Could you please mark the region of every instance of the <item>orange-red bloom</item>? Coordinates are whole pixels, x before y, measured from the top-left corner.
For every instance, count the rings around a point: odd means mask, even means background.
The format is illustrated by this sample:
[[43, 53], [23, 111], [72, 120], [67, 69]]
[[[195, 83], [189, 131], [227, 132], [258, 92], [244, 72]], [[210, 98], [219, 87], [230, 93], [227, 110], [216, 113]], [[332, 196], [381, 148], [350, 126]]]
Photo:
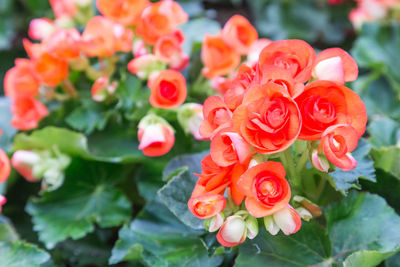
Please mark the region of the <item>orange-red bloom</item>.
[[151, 44], [155, 44], [158, 38], [164, 35], [172, 33], [176, 27], [180, 24], [184, 23], [188, 20], [188, 16], [183, 10], [179, 4], [171, 0], [165, 0], [155, 3], [154, 3], [144, 9], [139, 19], [136, 30], [136, 33], [143, 38], [146, 43]]
[[186, 67], [187, 63], [189, 62], [189, 58], [187, 54], [181, 50], [181, 43], [179, 39], [173, 33], [168, 35], [164, 35], [159, 38], [156, 42], [154, 46], [154, 54], [162, 61], [170, 65], [173, 69], [180, 70]]
[[[0, 183], [2, 183], [5, 181], [6, 181], [10, 174], [11, 168], [10, 162], [8, 157], [6, 153], [1, 149], [0, 150]], [[0, 204], [1, 206], [1, 202]]]
[[304, 83], [296, 82], [288, 70], [275, 66], [268, 66], [264, 67], [262, 71], [259, 71], [260, 76], [259, 81], [260, 84], [270, 83], [274, 83], [281, 86], [283, 90], [289, 94], [293, 98], [295, 98], [304, 91]]
[[40, 102], [32, 98], [16, 98], [12, 103], [11, 107], [11, 111], [13, 114], [11, 121], [11, 125], [19, 130], [30, 130], [36, 128], [39, 122], [43, 117], [47, 116], [49, 112], [46, 107]]
[[316, 58], [316, 54], [313, 48], [307, 43], [301, 40], [283, 40], [272, 42], [262, 50], [259, 59], [259, 63], [262, 69], [268, 66], [273, 65], [280, 67], [289, 71], [292, 76], [297, 82], [301, 82], [303, 83], [307, 81], [311, 78], [311, 73], [315, 58]]
[[33, 69], [32, 61], [27, 59], [15, 59], [15, 66], [9, 70], [7, 72], [4, 79], [4, 87], [5, 95], [11, 98], [22, 97], [32, 97], [38, 94], [40, 85], [39, 81], [34, 72]]
[[102, 14], [106, 17], [124, 25], [136, 25], [138, 18], [145, 7], [149, 4], [148, 0], [97, 0], [96, 3], [97, 7], [101, 14]]
[[154, 81], [150, 82], [151, 94], [149, 101], [151, 105], [155, 107], [163, 108], [168, 109], [175, 108], [181, 105], [185, 101], [187, 93], [186, 82], [184, 76], [180, 73], [174, 70], [164, 70], [158, 74]]
[[33, 64], [34, 70], [37, 75], [42, 83], [49, 86], [57, 86], [60, 82], [68, 77], [68, 63], [64, 59], [60, 59], [53, 56], [47, 52], [42, 52], [38, 57], [33, 59]]
[[235, 50], [238, 54], [244, 55], [248, 53], [251, 46], [258, 38], [258, 34], [256, 30], [250, 23], [246, 18], [240, 15], [234, 15], [227, 21], [223, 28], [221, 32], [221, 36], [225, 42]]
[[56, 18], [67, 17], [73, 17], [78, 11], [77, 5], [76, 4], [74, 0], [49, 0], [51, 7], [52, 8]]
[[51, 54], [54, 57], [62, 59], [72, 59], [76, 58], [80, 56], [80, 45], [79, 47], [80, 39], [80, 35], [79, 31], [74, 28], [68, 29], [59, 29], [52, 33], [49, 37], [45, 39], [45, 44], [47, 52]]
[[232, 121], [232, 114], [223, 101], [220, 96], [211, 96], [205, 100], [203, 107], [203, 115], [204, 119], [200, 127], [199, 132], [203, 137], [208, 138], [220, 130], [224, 128], [228, 127], [232, 124], [231, 119]]
[[223, 210], [225, 208], [226, 202], [225, 198], [219, 194], [208, 193], [201, 195], [197, 196], [193, 196], [189, 199], [188, 204], [189, 209], [195, 217], [202, 219], [206, 219], [212, 217]]
[[350, 124], [357, 132], [358, 139], [364, 133], [367, 121], [367, 115], [364, 103], [358, 95], [348, 88], [342, 85], [328, 81], [316, 81], [306, 86], [304, 92], [295, 99], [300, 109], [303, 120], [303, 125], [298, 139], [307, 140], [316, 140], [320, 139], [322, 134], [327, 128], [336, 124]]
[[241, 105], [233, 112], [233, 126], [241, 135], [244, 139], [254, 147], [257, 152], [267, 154], [280, 152], [288, 148], [297, 138], [301, 128], [301, 116], [298, 108], [296, 104], [282, 89], [279, 85], [272, 83], [268, 83], [260, 86], [254, 86], [248, 90]]
[[203, 42], [201, 54], [201, 58], [204, 65], [202, 72], [205, 77], [210, 78], [226, 75], [235, 70], [240, 62], [240, 55], [233, 50], [220, 36], [214, 36], [206, 34]]
[[333, 163], [336, 166], [344, 170], [345, 171], [349, 171], [355, 168], [357, 164], [357, 162], [350, 153], [352, 151], [357, 147], [358, 139], [358, 134], [356, 130], [351, 126], [346, 124], [339, 124], [330, 127], [326, 129], [322, 135], [319, 151], [323, 151], [329, 161]]
[[239, 178], [238, 185], [239, 189], [243, 192], [246, 197], [245, 203], [247, 209], [251, 215], [257, 218], [264, 217], [273, 214], [287, 206], [291, 196], [290, 186], [285, 178], [286, 173], [282, 164], [278, 162], [267, 161], [250, 168]]

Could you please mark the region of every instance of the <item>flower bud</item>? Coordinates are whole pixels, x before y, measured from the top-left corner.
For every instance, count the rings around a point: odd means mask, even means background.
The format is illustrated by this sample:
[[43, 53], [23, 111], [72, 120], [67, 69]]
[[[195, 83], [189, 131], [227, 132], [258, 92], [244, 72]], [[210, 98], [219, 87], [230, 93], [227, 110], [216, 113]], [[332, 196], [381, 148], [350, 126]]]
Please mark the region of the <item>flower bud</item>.
[[264, 217], [264, 225], [267, 231], [272, 235], [276, 235], [279, 231], [280, 230], [279, 228], [274, 221], [273, 217], [272, 216], [268, 216]]
[[258, 234], [259, 231], [258, 222], [256, 218], [250, 215], [249, 216], [246, 220], [247, 237], [250, 239], [254, 239]]
[[17, 170], [19, 174], [21, 174], [26, 180], [30, 182], [34, 182], [38, 181], [42, 177], [38, 177], [34, 175], [33, 170], [34, 166], [38, 164], [41, 162], [41, 158], [39, 154], [35, 152], [31, 151], [23, 150], [17, 150], [13, 155], [11, 161], [13, 168]]
[[6, 204], [7, 200], [5, 196], [4, 198], [4, 196], [0, 194], [0, 214], [2, 211], [2, 206]]
[[137, 75], [140, 79], [148, 79], [150, 75], [154, 72], [159, 72], [165, 69], [165, 64], [159, 61], [157, 57], [151, 54], [147, 54], [149, 55], [145, 55], [135, 58], [128, 63], [127, 67], [129, 71], [133, 74]]
[[10, 161], [7, 154], [2, 150], [0, 148], [0, 183], [4, 182], [9, 177], [11, 169], [10, 162]]
[[245, 222], [241, 216], [231, 216], [226, 219], [226, 220], [221, 227], [217, 235], [217, 239], [220, 244], [226, 247], [232, 247], [237, 245], [240, 243], [244, 242], [246, 238], [246, 234], [247, 230]]
[[224, 221], [224, 218], [222, 213], [217, 213], [216, 215], [212, 217], [205, 220], [204, 223], [204, 227], [207, 231], [211, 232], [215, 232], [220, 229]]
[[329, 170], [329, 163], [325, 156], [319, 154], [317, 149], [316, 148], [313, 152], [312, 150], [311, 161], [312, 159], [312, 164], [317, 170], [327, 173]]
[[282, 231], [285, 235], [288, 235], [296, 233], [299, 230], [301, 226], [301, 219], [299, 214], [289, 205], [286, 205], [288, 206], [280, 210], [272, 215], [274, 220], [276, 224]]
[[139, 150], [142, 150], [143, 154], [150, 157], [159, 156], [163, 155], [169, 152], [173, 146], [175, 141], [174, 131], [172, 127], [162, 118], [152, 114], [144, 117], [140, 122], [138, 127], [139, 129], [138, 133], [139, 145]]
[[29, 27], [28, 35], [31, 39], [36, 40], [42, 40], [46, 38], [52, 34], [56, 29], [54, 22], [49, 19], [45, 18], [37, 18], [32, 20], [31, 21]]
[[312, 216], [317, 217], [322, 215], [322, 212], [318, 205], [317, 205], [306, 198], [297, 195], [293, 197], [293, 200], [309, 211], [312, 215]]
[[149, 53], [146, 48], [144, 41], [140, 39], [134, 41], [133, 46], [133, 54], [134, 58], [138, 58], [142, 56], [148, 55]]
[[101, 102], [105, 101], [108, 97], [114, 94], [117, 88], [117, 83], [115, 82], [110, 83], [108, 77], [103, 76], [103, 77], [98, 78], [92, 86], [91, 91], [92, 96], [93, 100], [97, 102]]
[[185, 132], [185, 133], [189, 133], [189, 132], [198, 140], [205, 140], [205, 138], [199, 134], [199, 129], [201, 124], [203, 120], [203, 112], [202, 110], [203, 108], [201, 104], [192, 103], [188, 103], [179, 107], [177, 114], [178, 121]]
[[302, 219], [306, 221], [310, 221], [312, 218], [313, 217], [311, 213], [306, 209], [302, 207], [299, 207], [295, 209]]
[[342, 59], [338, 56], [334, 57], [332, 57], [321, 61], [314, 67], [313, 76], [318, 79], [321, 80], [326, 80], [336, 82], [340, 84], [344, 84], [345, 82], [345, 76]]

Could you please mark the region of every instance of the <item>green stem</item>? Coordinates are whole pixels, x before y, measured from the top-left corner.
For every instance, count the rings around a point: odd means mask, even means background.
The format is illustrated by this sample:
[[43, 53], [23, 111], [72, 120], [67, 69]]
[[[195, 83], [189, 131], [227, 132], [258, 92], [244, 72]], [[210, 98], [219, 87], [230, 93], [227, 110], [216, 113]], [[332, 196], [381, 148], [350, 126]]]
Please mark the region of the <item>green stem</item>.
[[326, 183], [327, 181], [326, 174], [324, 174], [320, 176], [321, 178], [320, 182], [319, 183], [316, 191], [315, 198], [318, 202], [325, 188]]
[[301, 173], [301, 172], [305, 166], [308, 160], [308, 150], [305, 150], [298, 161], [296, 167], [296, 171], [297, 173]]
[[283, 164], [286, 169], [288, 170], [289, 176], [291, 182], [293, 187], [298, 188], [300, 185], [300, 181], [298, 177], [293, 159], [290, 149], [288, 149], [283, 152], [281, 152], [280, 156]]

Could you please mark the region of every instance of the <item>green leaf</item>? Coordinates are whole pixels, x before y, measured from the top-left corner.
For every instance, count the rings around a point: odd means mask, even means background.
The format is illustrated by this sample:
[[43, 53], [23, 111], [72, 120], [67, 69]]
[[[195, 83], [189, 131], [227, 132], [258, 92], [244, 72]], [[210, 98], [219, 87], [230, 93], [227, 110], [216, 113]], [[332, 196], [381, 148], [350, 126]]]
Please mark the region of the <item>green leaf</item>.
[[400, 94], [400, 74], [398, 71], [400, 68], [400, 57], [398, 56], [400, 51], [400, 26], [396, 23], [386, 25], [382, 24], [364, 23], [361, 32], [355, 43], [352, 53], [360, 67], [371, 69], [387, 78], [390, 82], [397, 93]]
[[11, 122], [12, 115], [10, 110], [10, 106], [11, 102], [8, 98], [4, 97], [0, 97], [0, 114], [1, 112], [0, 121], [0, 129], [4, 132], [0, 136], [0, 148], [6, 151], [10, 151], [12, 143], [13, 138], [16, 134], [17, 130], [11, 126], [10, 122]]
[[386, 117], [382, 117], [371, 122], [368, 127], [368, 131], [371, 137], [369, 140], [373, 146], [378, 148], [384, 146], [389, 146], [396, 145], [399, 139], [400, 135], [399, 123], [391, 119]]
[[115, 264], [124, 260], [138, 259], [141, 258], [147, 265], [156, 267], [161, 266], [220, 266], [223, 256], [210, 257], [203, 241], [197, 236], [199, 232], [192, 229], [182, 224], [157, 198], [146, 206], [144, 210], [132, 222], [130, 226], [122, 228], [119, 234], [119, 238], [112, 252], [112, 255], [109, 261], [110, 264]]
[[374, 159], [375, 163], [375, 167], [383, 170], [400, 179], [400, 168], [399, 164], [400, 160], [400, 148], [398, 147], [393, 146], [389, 147], [382, 147], [378, 149], [373, 149], [371, 153], [371, 154]]
[[11, 242], [15, 241], [19, 239], [18, 235], [15, 229], [9, 220], [9, 219], [1, 215], [0, 216], [0, 242], [4, 242], [6, 241]]
[[16, 241], [12, 243], [8, 242], [0, 242], [0, 266], [15, 267], [37, 267], [45, 263], [50, 260], [50, 255], [46, 252], [38, 248], [37, 246], [20, 241]]
[[400, 267], [400, 253], [397, 253], [397, 254], [393, 256], [386, 260], [385, 265], [387, 267]]
[[34, 131], [29, 135], [25, 133], [21, 133], [16, 136], [14, 142], [14, 150], [28, 149], [52, 149], [56, 146], [61, 152], [68, 154], [72, 156], [81, 157], [85, 159], [116, 163], [123, 162], [135, 162], [142, 161], [144, 158], [143, 154], [138, 149], [138, 143], [135, 135], [128, 136], [124, 133], [118, 134], [109, 133], [105, 132], [93, 135], [89, 140], [82, 134], [66, 129], [49, 126], [49, 127]]
[[334, 186], [337, 190], [346, 191], [352, 188], [359, 188], [358, 179], [361, 178], [366, 179], [372, 181], [376, 181], [375, 171], [374, 167], [374, 163], [369, 156], [369, 153], [371, 149], [371, 145], [364, 139], [360, 139], [357, 148], [351, 153], [357, 161], [357, 167], [350, 171], [344, 171], [339, 168], [335, 168], [337, 169], [329, 174], [333, 179]]
[[129, 220], [131, 209], [131, 204], [121, 191], [116, 189], [114, 185], [116, 178], [123, 176], [123, 172], [121, 166], [107, 166], [107, 168], [102, 164], [95, 164], [87, 162], [78, 161], [74, 161], [66, 172], [66, 177], [64, 185], [57, 190], [49, 192], [45, 192], [41, 198], [32, 198], [28, 203], [26, 210], [33, 218], [34, 230], [38, 231], [40, 240], [45, 243], [47, 248], [52, 248], [59, 242], [68, 238], [77, 239], [84, 237], [88, 233], [93, 232], [95, 223], [102, 227], [111, 227], [120, 225]]
[[396, 252], [400, 246], [400, 217], [386, 204], [385, 200], [378, 196], [365, 193], [352, 193], [341, 202], [330, 206], [326, 211], [327, 221], [327, 231], [314, 223], [304, 223], [300, 231], [294, 235], [286, 236], [282, 234], [272, 236], [264, 231], [255, 239], [247, 242], [239, 248], [239, 255], [236, 260], [236, 266], [263, 266], [266, 262], [270, 267], [309, 266], [329, 266], [343, 264], [347, 266], [375, 266]]

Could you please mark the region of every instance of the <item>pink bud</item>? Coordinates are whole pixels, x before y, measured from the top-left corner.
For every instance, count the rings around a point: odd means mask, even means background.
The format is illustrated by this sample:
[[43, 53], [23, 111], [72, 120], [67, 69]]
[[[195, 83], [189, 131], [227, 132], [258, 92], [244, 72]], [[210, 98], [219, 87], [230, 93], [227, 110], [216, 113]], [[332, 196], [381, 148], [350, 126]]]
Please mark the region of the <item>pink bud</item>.
[[134, 58], [137, 58], [146, 55], [150, 54], [149, 53], [146, 48], [145, 44], [143, 40], [138, 40], [134, 42], [133, 47], [133, 52]]
[[35, 182], [39, 180], [41, 179], [36, 177], [35, 177], [33, 173], [33, 167], [41, 161], [41, 160], [40, 156], [36, 153], [31, 151], [21, 150], [17, 150], [13, 155], [11, 161], [12, 165], [27, 181], [31, 182]]
[[336, 82], [340, 84], [344, 84], [345, 82], [345, 75], [343, 67], [343, 63], [341, 57], [337, 56], [335, 57], [329, 58], [321, 61], [315, 66], [313, 76], [320, 80], [326, 80]]
[[246, 238], [246, 224], [242, 217], [240, 216], [235, 216], [237, 215], [228, 217], [224, 223], [221, 227], [217, 235], [217, 239], [220, 244], [226, 247], [232, 247], [237, 245], [240, 243], [244, 242]]
[[46, 38], [52, 34], [56, 29], [55, 25], [54, 24], [50, 19], [44, 18], [39, 18], [31, 20], [29, 27], [28, 35], [31, 39], [36, 40], [42, 40]]
[[0, 214], [2, 211], [2, 206], [6, 204], [7, 200], [5, 196], [4, 198], [4, 196], [0, 194]]
[[282, 231], [285, 235], [288, 235], [296, 233], [300, 228], [301, 226], [301, 218], [297, 211], [293, 209], [289, 204], [288, 206], [273, 214], [273, 219], [276, 224]]
[[215, 232], [220, 229], [224, 221], [223, 217], [222, 217], [221, 213], [219, 213], [214, 216], [215, 217], [210, 218], [209, 226], [208, 231], [211, 232]]
[[149, 55], [144, 55], [137, 58], [135, 58], [128, 63], [128, 70], [142, 79], [146, 79], [154, 72], [160, 71], [160, 64], [156, 56], [155, 56], [151, 54], [147, 54]]
[[314, 150], [311, 157], [312, 159], [312, 165], [318, 170], [322, 172], [323, 172], [327, 173], [329, 169], [329, 163], [325, 157], [319, 155], [317, 150]]
[[102, 102], [115, 93], [117, 87], [117, 83], [115, 82], [109, 83], [109, 81], [108, 77], [103, 76], [103, 77], [98, 78], [93, 85], [91, 89], [91, 92], [93, 100], [97, 102]]
[[10, 174], [11, 169], [10, 162], [10, 161], [7, 154], [2, 150], [0, 148], [0, 183], [1, 183], [7, 180]]
[[193, 135], [195, 139], [200, 140], [205, 140], [205, 138], [199, 134], [199, 129], [201, 124], [203, 120], [203, 108], [201, 104], [193, 103], [188, 103], [179, 107], [177, 117], [178, 115], [178, 120], [181, 126], [186, 133], [190, 133], [189, 132]]
[[271, 40], [263, 38], [256, 40], [250, 47], [249, 52], [247, 56], [247, 61], [245, 62], [248, 66], [252, 67], [258, 62], [260, 53], [263, 49], [264, 48], [271, 43]]

